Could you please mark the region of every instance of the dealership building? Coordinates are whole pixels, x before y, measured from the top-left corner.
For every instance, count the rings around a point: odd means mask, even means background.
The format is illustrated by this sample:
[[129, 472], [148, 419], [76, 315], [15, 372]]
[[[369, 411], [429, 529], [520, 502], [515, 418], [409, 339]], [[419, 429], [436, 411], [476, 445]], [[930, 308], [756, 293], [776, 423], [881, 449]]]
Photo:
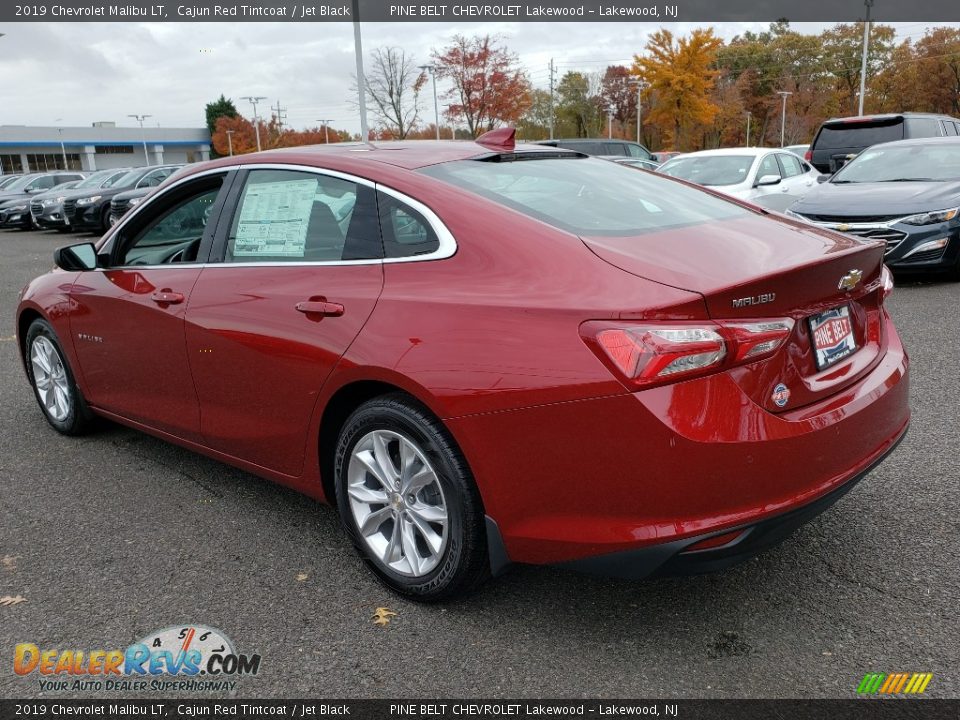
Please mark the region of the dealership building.
[[210, 159], [210, 135], [206, 128], [119, 127], [113, 122], [97, 122], [88, 127], [37, 127], [10, 125], [0, 125], [0, 168], [3, 174], [46, 171], [66, 169], [87, 171], [148, 165], [190, 163]]

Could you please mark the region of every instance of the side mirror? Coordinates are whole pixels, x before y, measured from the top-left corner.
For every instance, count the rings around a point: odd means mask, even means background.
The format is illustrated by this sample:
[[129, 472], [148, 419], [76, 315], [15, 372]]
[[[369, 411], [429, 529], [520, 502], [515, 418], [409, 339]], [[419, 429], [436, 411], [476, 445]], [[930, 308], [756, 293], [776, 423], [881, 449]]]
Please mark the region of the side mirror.
[[760, 177], [755, 183], [755, 187], [764, 186], [769, 186], [779, 184], [781, 181], [781, 177], [778, 175], [769, 174]]
[[88, 271], [97, 268], [97, 252], [93, 243], [79, 243], [55, 249], [54, 254], [54, 261], [56, 266], [66, 271]]
[[28, 194], [36, 194], [45, 191], [45, 189], [43, 188], [35, 187], [31, 187], [26, 189], [25, 188], [25, 193]]
[[822, 174], [817, 177], [817, 182], [821, 184], [827, 182], [833, 176], [829, 174]]

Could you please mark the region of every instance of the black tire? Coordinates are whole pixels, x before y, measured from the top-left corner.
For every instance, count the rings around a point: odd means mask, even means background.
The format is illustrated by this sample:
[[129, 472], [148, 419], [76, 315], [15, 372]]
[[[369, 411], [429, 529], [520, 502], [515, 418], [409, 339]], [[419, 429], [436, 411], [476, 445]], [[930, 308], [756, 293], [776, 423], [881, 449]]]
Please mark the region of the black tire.
[[[76, 384], [74, 376], [60, 342], [50, 324], [45, 319], [36, 319], [29, 327], [25, 340], [25, 365], [28, 377], [36, 399], [45, 417], [52, 427], [62, 434], [72, 436], [86, 434], [95, 427], [95, 418]], [[37, 382], [31, 357], [35, 345], [42, 337], [53, 346], [61, 364], [68, 396], [68, 409], [64, 417], [60, 418], [55, 417], [43, 401]]]
[[[382, 396], [366, 402], [351, 414], [341, 429], [335, 455], [335, 485], [337, 502], [342, 524], [361, 557], [380, 580], [391, 589], [414, 600], [429, 602], [449, 600], [469, 593], [489, 576], [489, 563], [482, 501], [467, 463], [449, 432], [424, 406], [405, 394], [397, 393]], [[431, 464], [442, 490], [449, 518], [446, 544], [435, 569], [418, 577], [411, 577], [394, 571], [372, 552], [359, 530], [347, 493], [347, 469], [355, 447], [364, 437], [376, 430], [384, 430], [396, 433], [413, 442]]]
[[110, 221], [110, 205], [109, 204], [101, 211], [100, 226], [101, 234], [105, 233], [109, 230], [111, 226]]

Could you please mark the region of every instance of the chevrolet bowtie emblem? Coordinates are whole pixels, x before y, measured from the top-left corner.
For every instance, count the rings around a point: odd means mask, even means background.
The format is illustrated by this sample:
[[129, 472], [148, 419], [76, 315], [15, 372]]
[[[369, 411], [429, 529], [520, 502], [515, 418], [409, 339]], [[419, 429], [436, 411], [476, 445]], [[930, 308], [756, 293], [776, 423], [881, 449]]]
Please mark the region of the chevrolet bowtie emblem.
[[863, 276], [863, 272], [857, 269], [852, 269], [840, 279], [838, 286], [839, 290], [851, 291], [859, 285]]
[[850, 225], [846, 224], [841, 224], [837, 226], [837, 230], [844, 232], [848, 231], [850, 229]]

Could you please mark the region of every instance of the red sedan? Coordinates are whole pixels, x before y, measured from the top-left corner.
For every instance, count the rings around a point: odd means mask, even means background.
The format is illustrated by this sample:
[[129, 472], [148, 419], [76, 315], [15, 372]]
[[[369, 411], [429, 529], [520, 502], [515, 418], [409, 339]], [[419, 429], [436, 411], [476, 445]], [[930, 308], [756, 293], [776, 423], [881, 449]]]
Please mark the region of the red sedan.
[[678, 181], [550, 147], [514, 145], [511, 131], [494, 131], [475, 143], [429, 142], [301, 148], [230, 158], [191, 167], [169, 180], [95, 244], [72, 245], [56, 252], [57, 268], [23, 289], [16, 327], [27, 375], [49, 424], [69, 436], [86, 432], [98, 416], [121, 422], [333, 503], [361, 556], [388, 586], [419, 599], [441, 599], [461, 594], [511, 562], [549, 563], [625, 577], [716, 569], [757, 553], [827, 507], [892, 450], [908, 426], [908, 358], [883, 303], [892, 288], [881, 245], [811, 227]]

